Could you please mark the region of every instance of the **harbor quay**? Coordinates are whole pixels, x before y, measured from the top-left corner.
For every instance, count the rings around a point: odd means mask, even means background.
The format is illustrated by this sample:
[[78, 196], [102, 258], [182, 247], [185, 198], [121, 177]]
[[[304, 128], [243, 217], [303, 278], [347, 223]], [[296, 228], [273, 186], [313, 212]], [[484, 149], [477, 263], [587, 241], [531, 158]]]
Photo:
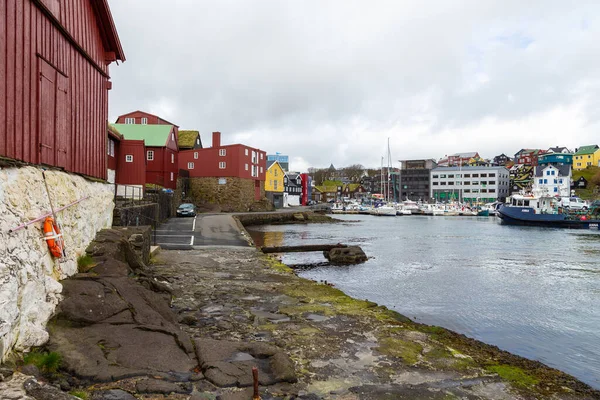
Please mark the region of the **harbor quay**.
[[[134, 399], [253, 399], [255, 395], [253, 369], [255, 368], [258, 395], [263, 399], [434, 399], [460, 398], [481, 399], [600, 399], [600, 392], [562, 372], [440, 327], [421, 324], [369, 300], [352, 298], [326, 282], [316, 282], [298, 277], [289, 267], [253, 246], [242, 224], [297, 223], [336, 223], [308, 210], [301, 213], [221, 214], [200, 217], [196, 224], [201, 229], [205, 217], [212, 228], [212, 243], [185, 250], [160, 250], [146, 264], [128, 255], [127, 242], [118, 230], [103, 230], [87, 250], [96, 264], [89, 269], [63, 281], [65, 297], [49, 326], [50, 338], [47, 349], [62, 356], [61, 376], [48, 378], [59, 387], [62, 381], [95, 399], [123, 398]], [[234, 233], [248, 245], [219, 245], [219, 225], [228, 236]], [[0, 393], [11, 382], [18, 383], [18, 371], [10, 382], [0, 383]], [[42, 383], [42, 390], [59, 390]]]

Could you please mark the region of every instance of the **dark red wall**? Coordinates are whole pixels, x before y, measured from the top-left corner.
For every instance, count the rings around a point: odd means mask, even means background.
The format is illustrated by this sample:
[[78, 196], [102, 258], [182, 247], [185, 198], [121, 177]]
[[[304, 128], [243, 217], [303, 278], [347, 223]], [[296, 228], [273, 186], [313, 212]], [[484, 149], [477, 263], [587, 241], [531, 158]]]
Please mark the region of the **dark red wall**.
[[[106, 123], [108, 116], [108, 66], [103, 41], [90, 0], [44, 0], [38, 2], [48, 5], [54, 14], [46, 14], [35, 0], [0, 0], [0, 155], [32, 163], [59, 166], [69, 171], [105, 179], [107, 166], [106, 150], [107, 146]], [[59, 26], [66, 30], [67, 34], [62, 33]]]
[[[150, 184], [157, 184], [166, 188], [175, 189], [176, 187], [179, 169], [178, 158], [177, 136], [175, 133], [176, 126], [169, 135], [169, 137], [165, 147], [147, 147], [146, 152], [147, 157], [147, 151], [154, 151], [154, 160], [147, 160], [146, 182]], [[173, 173], [173, 178], [171, 181], [171, 173]], [[172, 160], [171, 155], [173, 155], [173, 163]]]
[[[194, 169], [189, 170], [190, 177], [236, 177], [259, 180], [265, 181], [266, 165], [266, 152], [261, 150], [238, 144], [210, 148], [180, 151], [179, 154], [179, 169], [188, 170], [188, 162], [194, 162]], [[258, 172], [258, 177], [252, 177], [252, 151], [257, 152], [257, 158]], [[220, 169], [218, 163], [223, 161], [226, 162], [226, 169]], [[219, 149], [226, 149], [226, 156], [219, 156]], [[194, 159], [194, 153], [198, 153], [198, 158]], [[249, 155], [244, 155], [247, 148]], [[245, 169], [245, 164], [248, 164], [248, 170]]]
[[[122, 140], [119, 145], [119, 149], [116, 176], [116, 183], [126, 185], [145, 185], [146, 173], [145, 148], [143, 140]], [[126, 162], [126, 155], [133, 155], [133, 162], [131, 163]]]

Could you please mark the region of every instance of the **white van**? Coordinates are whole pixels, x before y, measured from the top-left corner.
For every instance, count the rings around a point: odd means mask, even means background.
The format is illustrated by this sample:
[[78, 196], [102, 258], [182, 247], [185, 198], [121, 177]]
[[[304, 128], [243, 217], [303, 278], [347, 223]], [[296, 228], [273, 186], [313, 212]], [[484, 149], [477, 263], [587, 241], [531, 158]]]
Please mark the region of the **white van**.
[[561, 206], [568, 209], [577, 210], [587, 210], [588, 206], [586, 202], [580, 198], [578, 197], [564, 197], [561, 201]]

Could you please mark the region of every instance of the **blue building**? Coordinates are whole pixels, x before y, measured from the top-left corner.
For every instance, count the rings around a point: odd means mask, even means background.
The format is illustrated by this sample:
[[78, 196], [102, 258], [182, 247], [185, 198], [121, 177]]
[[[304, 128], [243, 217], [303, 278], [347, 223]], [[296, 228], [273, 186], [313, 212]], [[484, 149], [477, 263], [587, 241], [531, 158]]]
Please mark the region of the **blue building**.
[[266, 166], [267, 170], [274, 162], [279, 162], [280, 165], [285, 172], [289, 172], [289, 158], [287, 155], [283, 155], [279, 153], [277, 153], [273, 155], [267, 155]]

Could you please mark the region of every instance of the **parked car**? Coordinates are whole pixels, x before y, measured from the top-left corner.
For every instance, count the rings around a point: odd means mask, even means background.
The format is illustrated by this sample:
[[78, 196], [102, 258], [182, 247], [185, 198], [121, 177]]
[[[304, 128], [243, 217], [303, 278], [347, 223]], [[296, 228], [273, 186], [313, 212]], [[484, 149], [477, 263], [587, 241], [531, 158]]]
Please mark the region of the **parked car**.
[[196, 212], [195, 205], [190, 203], [182, 203], [178, 208], [176, 213], [177, 217], [182, 217], [189, 216], [193, 217], [196, 216]]
[[307, 205], [312, 206], [312, 205], [316, 205], [318, 203], [314, 200], [308, 200]]
[[561, 199], [561, 206], [568, 209], [577, 210], [587, 210], [588, 206], [586, 202], [580, 198], [578, 197], [566, 197]]

